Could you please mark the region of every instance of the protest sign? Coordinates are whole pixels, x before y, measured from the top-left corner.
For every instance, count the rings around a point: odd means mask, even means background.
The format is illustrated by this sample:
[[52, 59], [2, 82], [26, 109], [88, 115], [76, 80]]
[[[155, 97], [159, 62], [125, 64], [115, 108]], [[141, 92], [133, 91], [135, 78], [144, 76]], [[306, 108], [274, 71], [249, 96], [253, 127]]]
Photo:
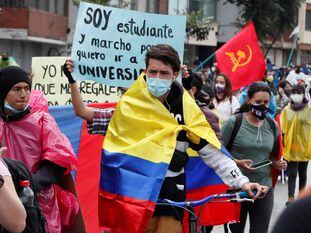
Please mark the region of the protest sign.
[[[65, 63], [66, 57], [32, 57], [32, 71], [33, 75], [32, 88], [43, 92], [48, 102], [49, 106], [60, 105], [64, 105], [71, 104], [71, 100], [69, 84], [67, 79], [63, 73], [62, 68], [63, 64]], [[107, 86], [103, 84], [99, 83], [95, 83], [91, 81], [80, 81], [78, 83], [82, 97], [85, 103], [115, 102], [119, 100], [117, 93], [117, 87], [113, 86]]]
[[81, 2], [79, 9], [72, 50], [72, 56], [76, 68], [73, 74], [74, 78], [78, 80], [91, 80], [97, 82], [115, 86], [129, 87], [140, 74], [145, 67], [145, 56], [147, 49], [157, 44], [170, 44], [178, 51], [181, 61], [183, 57], [185, 32], [186, 20], [185, 16], [168, 15], [152, 14], [116, 8]]

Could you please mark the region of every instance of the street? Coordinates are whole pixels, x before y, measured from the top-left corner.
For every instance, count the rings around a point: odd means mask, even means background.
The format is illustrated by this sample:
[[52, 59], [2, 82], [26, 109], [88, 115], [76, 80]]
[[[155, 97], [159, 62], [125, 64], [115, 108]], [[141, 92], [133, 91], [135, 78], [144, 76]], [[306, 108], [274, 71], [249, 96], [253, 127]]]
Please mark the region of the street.
[[[271, 232], [273, 227], [275, 224], [279, 216], [286, 207], [285, 204], [287, 200], [287, 184], [286, 180], [284, 185], [282, 185], [281, 181], [278, 181], [275, 188], [274, 193], [274, 206], [271, 219], [269, 232]], [[223, 226], [216, 226], [218, 227], [214, 227], [213, 233], [223, 233]], [[309, 164], [308, 171], [308, 176], [307, 185], [311, 185], [311, 175], [310, 166]], [[249, 225], [247, 221], [245, 233], [249, 232]], [[298, 188], [298, 180], [297, 178], [296, 185], [296, 191]]]

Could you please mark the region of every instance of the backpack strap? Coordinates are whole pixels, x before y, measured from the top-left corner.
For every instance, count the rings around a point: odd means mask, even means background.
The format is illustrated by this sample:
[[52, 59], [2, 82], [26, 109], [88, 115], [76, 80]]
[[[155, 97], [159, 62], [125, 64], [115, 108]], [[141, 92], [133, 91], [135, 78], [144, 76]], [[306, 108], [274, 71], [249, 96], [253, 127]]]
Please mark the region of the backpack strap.
[[271, 130], [273, 131], [274, 138], [274, 142], [273, 147], [272, 154], [275, 154], [279, 152], [279, 144], [277, 135], [276, 130], [277, 130], [275, 122], [273, 119], [267, 116], [267, 118], [266, 118]]
[[243, 118], [243, 113], [240, 113], [235, 115], [235, 121], [233, 130], [232, 130], [230, 138], [228, 143], [226, 147], [226, 149], [230, 152], [232, 148], [234, 140], [241, 126]]

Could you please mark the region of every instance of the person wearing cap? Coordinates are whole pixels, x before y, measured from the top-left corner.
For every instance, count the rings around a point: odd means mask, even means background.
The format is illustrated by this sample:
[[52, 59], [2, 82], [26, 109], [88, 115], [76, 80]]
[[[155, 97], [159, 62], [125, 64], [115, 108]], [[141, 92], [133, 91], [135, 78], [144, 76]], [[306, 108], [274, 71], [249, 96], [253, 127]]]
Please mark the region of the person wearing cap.
[[[47, 232], [61, 233], [61, 218], [58, 203], [71, 194], [63, 190], [57, 185], [65, 174], [69, 173], [76, 168], [77, 160], [69, 141], [61, 132], [52, 116], [39, 108], [33, 109], [29, 106], [29, 99], [31, 87], [31, 82], [27, 72], [18, 67], [13, 66], [0, 69], [0, 140], [7, 149], [6, 157], [12, 158], [23, 162], [33, 174], [33, 178], [36, 190], [40, 192], [39, 201], [43, 213], [47, 221]], [[74, 209], [78, 204], [77, 200], [71, 198], [72, 208], [68, 208], [64, 214], [68, 217], [72, 214], [76, 214]], [[61, 191], [63, 195], [59, 196]]]
[[281, 120], [283, 135], [283, 148], [284, 157], [288, 162], [288, 166], [287, 170], [288, 174], [288, 200], [286, 205], [288, 205], [295, 200], [295, 187], [296, 183], [297, 173], [299, 174], [299, 190], [303, 190], [305, 188], [307, 180], [307, 171], [308, 163], [311, 158], [311, 107], [306, 98], [305, 97], [305, 88], [301, 85], [294, 85], [291, 90], [290, 99], [291, 99], [290, 104], [285, 107], [281, 114]]

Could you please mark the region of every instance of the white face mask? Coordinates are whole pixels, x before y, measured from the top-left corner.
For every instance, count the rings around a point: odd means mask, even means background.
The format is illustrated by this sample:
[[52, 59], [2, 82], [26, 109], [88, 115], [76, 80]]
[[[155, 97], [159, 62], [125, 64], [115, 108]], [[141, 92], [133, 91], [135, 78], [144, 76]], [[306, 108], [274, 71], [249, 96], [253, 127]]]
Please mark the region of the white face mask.
[[146, 74], [146, 83], [149, 90], [151, 94], [155, 97], [159, 97], [163, 95], [169, 91], [170, 91], [172, 83], [173, 83], [174, 79], [171, 80], [159, 78], [149, 78]]
[[292, 101], [296, 104], [298, 104], [302, 103], [303, 99], [303, 95], [301, 94], [292, 94], [290, 97]]

